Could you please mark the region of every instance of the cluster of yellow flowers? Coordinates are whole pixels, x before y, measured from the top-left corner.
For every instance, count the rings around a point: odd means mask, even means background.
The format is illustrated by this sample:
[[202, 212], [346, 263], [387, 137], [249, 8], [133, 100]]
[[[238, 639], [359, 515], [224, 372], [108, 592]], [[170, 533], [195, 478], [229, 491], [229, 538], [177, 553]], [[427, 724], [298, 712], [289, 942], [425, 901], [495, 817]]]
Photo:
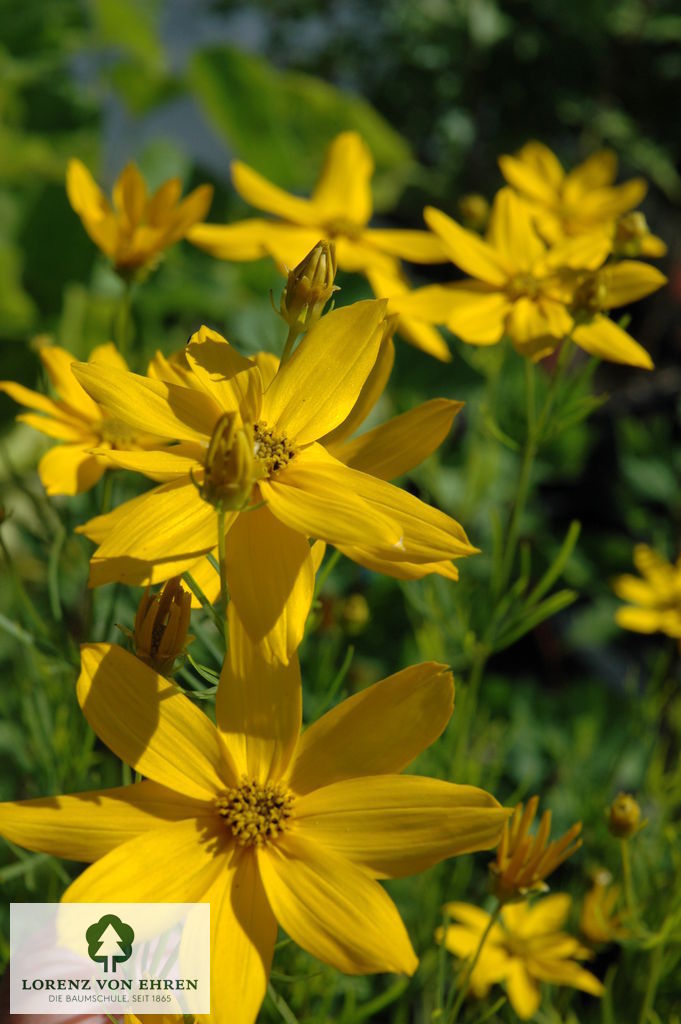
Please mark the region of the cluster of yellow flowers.
[[[204, 185], [182, 201], [179, 181], [168, 181], [150, 198], [138, 170], [127, 166], [108, 201], [79, 160], [68, 165], [67, 194], [90, 236], [125, 280], [147, 273], [165, 248], [184, 237], [222, 260], [272, 258], [288, 274], [279, 312], [289, 328], [281, 359], [262, 351], [249, 359], [205, 325], [170, 359], [157, 352], [144, 375], [132, 373], [113, 344], [97, 347], [85, 364], [54, 345], [39, 349], [56, 398], [4, 381], [0, 388], [31, 410], [19, 418], [62, 443], [44, 454], [38, 470], [48, 493], [72, 495], [92, 488], [109, 468], [129, 470], [153, 480], [153, 488], [79, 528], [95, 545], [89, 582], [151, 586], [166, 581], [162, 593], [143, 597], [132, 634], [132, 650], [102, 642], [83, 646], [77, 693], [84, 715], [102, 741], [145, 780], [121, 788], [0, 805], [1, 835], [28, 848], [91, 864], [64, 894], [68, 901], [210, 901], [214, 1019], [229, 1024], [253, 1024], [264, 997], [279, 923], [301, 947], [345, 973], [414, 972], [418, 962], [398, 912], [378, 881], [419, 872], [449, 856], [498, 847], [491, 873], [499, 907], [493, 915], [458, 902], [445, 908], [452, 921], [436, 937], [456, 956], [471, 957], [460, 992], [480, 995], [501, 980], [518, 1015], [525, 1020], [538, 1009], [542, 979], [602, 994], [601, 983], [579, 964], [589, 951], [560, 930], [571, 902], [564, 894], [523, 902], [579, 845], [579, 824], [551, 843], [549, 814], [530, 837], [538, 800], [511, 811], [482, 789], [399, 773], [444, 730], [453, 709], [453, 680], [447, 666], [431, 662], [408, 668], [345, 700], [301, 733], [301, 680], [297, 653], [313, 601], [316, 574], [328, 544], [367, 569], [409, 581], [434, 573], [455, 582], [459, 560], [476, 553], [460, 523], [390, 482], [422, 463], [444, 440], [462, 404], [439, 397], [354, 437], [384, 390], [394, 360], [394, 332], [442, 361], [451, 357], [438, 323], [471, 344], [490, 345], [508, 335], [519, 352], [535, 361], [571, 340], [594, 356], [650, 367], [650, 356], [606, 313], [660, 288], [663, 275], [631, 257], [663, 252], [634, 208], [644, 195], [641, 181], [616, 186], [613, 154], [599, 153], [567, 175], [547, 148], [535, 142], [500, 163], [507, 181], [488, 212], [482, 200], [467, 205], [485, 238], [432, 208], [424, 212], [429, 231], [371, 228], [371, 154], [358, 134], [346, 131], [332, 142], [310, 200], [292, 196], [237, 160], [231, 169], [235, 188], [251, 205], [273, 216], [222, 226], [204, 224], [212, 192]], [[195, 596], [217, 605], [227, 644], [212, 722], [169, 678], [184, 650]], [[338, 268], [365, 274], [377, 298], [327, 312]], [[401, 261], [455, 264], [468, 278], [411, 291]], [[621, 594], [651, 607], [635, 628], [658, 628], [663, 611], [629, 581]]]

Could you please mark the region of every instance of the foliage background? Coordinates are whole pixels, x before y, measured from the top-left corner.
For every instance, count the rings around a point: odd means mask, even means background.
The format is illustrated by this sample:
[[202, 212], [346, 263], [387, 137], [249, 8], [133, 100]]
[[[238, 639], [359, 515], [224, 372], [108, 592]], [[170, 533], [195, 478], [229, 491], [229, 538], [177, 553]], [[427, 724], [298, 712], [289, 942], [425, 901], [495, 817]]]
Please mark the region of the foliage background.
[[[547, 565], [573, 519], [584, 527], [564, 580], [580, 594], [576, 603], [491, 660], [456, 781], [478, 782], [508, 802], [539, 791], [561, 829], [580, 817], [585, 823], [585, 849], [557, 878], [579, 900], [597, 863], [618, 871], [618, 852], [604, 827], [603, 808], [621, 787], [638, 794], [649, 824], [638, 841], [635, 879], [654, 928], [674, 900], [681, 913], [679, 835], [681, 703], [673, 642], [621, 633], [614, 624], [610, 578], [630, 569], [633, 542], [643, 540], [676, 557], [681, 517], [680, 430], [681, 136], [670, 121], [681, 87], [681, 16], [673, 0], [582, 0], [548, 5], [537, 0], [387, 0], [371, 8], [357, 0], [230, 3], [205, 0], [62, 0], [58, 3], [0, 1], [0, 331], [3, 376], [34, 386], [40, 377], [33, 338], [46, 333], [81, 357], [108, 337], [119, 288], [67, 204], [63, 183], [67, 157], [81, 156], [107, 188], [128, 160], [136, 159], [153, 186], [176, 172], [188, 188], [208, 179], [217, 186], [210, 221], [234, 220], [248, 212], [229, 185], [228, 160], [236, 154], [285, 187], [305, 191], [314, 181], [326, 143], [341, 129], [354, 126], [366, 136], [377, 160], [376, 201], [378, 218], [396, 226], [419, 226], [426, 202], [456, 214], [457, 197], [472, 190], [490, 195], [502, 184], [495, 157], [537, 136], [571, 165], [605, 143], [619, 151], [624, 176], [642, 172], [652, 183], [644, 208], [652, 229], [669, 243], [669, 287], [632, 310], [632, 333], [654, 356], [654, 374], [604, 364], [584, 387], [611, 396], [588, 421], [567, 432], [543, 454], [536, 476], [537, 490], [522, 529], [536, 575]], [[92, 497], [47, 502], [33, 470], [44, 440], [12, 421], [17, 408], [0, 395], [0, 487], [7, 519], [2, 534], [38, 617], [34, 616], [6, 565], [0, 599], [0, 799], [119, 784], [121, 766], [94, 743], [72, 695], [78, 642], [118, 638], [115, 623], [130, 623], [139, 593], [112, 587], [86, 592], [88, 544], [72, 530], [92, 513]], [[322, 606], [302, 652], [307, 717], [319, 714], [351, 644], [355, 652], [333, 700], [419, 658], [445, 659], [465, 679], [472, 628], [486, 617], [467, 588], [430, 580], [404, 586], [344, 562], [335, 569], [322, 590]], [[389, 392], [379, 408], [382, 417], [438, 394], [468, 402], [448, 443], [406, 484], [462, 520], [476, 544], [489, 551], [491, 516], [511, 502], [518, 458], [493, 437], [494, 423], [512, 437], [522, 438], [522, 366], [512, 351], [477, 352], [450, 338], [455, 358], [446, 368], [401, 343]], [[485, 857], [461, 859], [392, 887], [423, 963], [410, 987], [392, 979], [345, 979], [287, 946], [278, 955], [273, 981], [302, 1022], [430, 1021], [449, 969], [431, 946], [443, 899], [485, 899]], [[221, 264], [184, 244], [174, 247], [138, 295], [137, 329], [146, 353], [178, 349], [203, 321], [247, 351], [281, 347], [282, 326], [271, 313], [268, 293], [282, 284], [269, 264]], [[7, 957], [8, 901], [57, 898], [76, 867], [6, 847], [0, 853], [4, 901], [0, 957]], [[647, 956], [625, 950], [600, 956], [595, 969], [612, 983], [615, 1005], [645, 987]], [[561, 990], [541, 1020], [620, 1021], [609, 1006]], [[657, 1006], [665, 1023], [679, 1006], [678, 945], [671, 945]], [[449, 778], [460, 743], [455, 724], [419, 767]], [[502, 385], [491, 394], [484, 381], [494, 359], [503, 360]], [[366, 295], [362, 282], [341, 279], [343, 302]], [[463, 569], [470, 579], [486, 577], [486, 555]], [[418, 268], [413, 281], [442, 280], [442, 268]], [[369, 622], [356, 621], [357, 593], [368, 602]], [[267, 1002], [262, 1021], [280, 1019]], [[117, 480], [116, 501], [132, 485]]]

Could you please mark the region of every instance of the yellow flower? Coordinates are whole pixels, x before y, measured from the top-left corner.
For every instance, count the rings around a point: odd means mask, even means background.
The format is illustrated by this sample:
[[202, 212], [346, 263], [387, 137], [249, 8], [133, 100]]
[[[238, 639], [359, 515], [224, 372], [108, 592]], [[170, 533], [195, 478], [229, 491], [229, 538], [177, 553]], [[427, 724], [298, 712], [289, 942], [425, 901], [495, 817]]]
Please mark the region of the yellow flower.
[[577, 838], [582, 828], [581, 823], [574, 824], [560, 840], [549, 842], [551, 827], [551, 812], [547, 810], [543, 814], [535, 837], [528, 833], [535, 818], [539, 802], [538, 796], [533, 796], [524, 808], [521, 802], [515, 808], [511, 820], [506, 823], [497, 851], [496, 858], [490, 865], [495, 895], [502, 901], [512, 899], [518, 895], [525, 895], [534, 890], [546, 890], [545, 879], [580, 848], [582, 840]]
[[[555, 894], [540, 899], [532, 904], [525, 902], [503, 906], [499, 922], [492, 926], [470, 978], [472, 993], [479, 998], [485, 997], [493, 984], [504, 982], [510, 1004], [520, 1019], [530, 1020], [540, 1007], [542, 981], [579, 989], [595, 996], [603, 996], [604, 990], [602, 983], [578, 962], [591, 956], [590, 951], [570, 935], [560, 930], [568, 915], [571, 902], [568, 894]], [[490, 915], [477, 907], [464, 903], [446, 904], [445, 911], [456, 923], [437, 930], [436, 937], [454, 956], [468, 958], [474, 955], [484, 931], [490, 923]]]
[[198, 488], [210, 477], [212, 495], [232, 493], [237, 462], [219, 448], [220, 462], [207, 459], [217, 448], [212, 439], [225, 429], [225, 415], [234, 418], [234, 438], [250, 436], [255, 467], [247, 511], [233, 506], [226, 516], [226, 563], [230, 597], [253, 642], [262, 643], [271, 656], [285, 661], [300, 642], [313, 593], [314, 561], [308, 538], [326, 541], [365, 566], [403, 578], [420, 577], [432, 572], [455, 578], [451, 560], [474, 552], [460, 524], [386, 481], [405, 472], [432, 452], [447, 434], [460, 403], [434, 399], [355, 440], [345, 440], [366, 415], [384, 387], [392, 360], [392, 343], [384, 343], [384, 303], [369, 300], [323, 316], [279, 369], [274, 359], [244, 359], [217, 333], [202, 327], [185, 349], [195, 384], [194, 388], [82, 364], [76, 370], [85, 388], [112, 413], [138, 430], [142, 425], [182, 444], [176, 451], [106, 453], [113, 464], [152, 475], [164, 474], [169, 482], [85, 526], [82, 531], [99, 544], [91, 565], [92, 586], [116, 580], [134, 584], [156, 582], [192, 568], [217, 545], [217, 518], [214, 506], [202, 498]]
[[211, 902], [212, 1020], [217, 1024], [253, 1024], [265, 992], [279, 924], [303, 949], [345, 973], [414, 972], [418, 962], [397, 910], [377, 880], [414, 874], [448, 857], [493, 846], [508, 813], [484, 790], [398, 773], [441, 733], [452, 711], [453, 683], [447, 668], [431, 662], [406, 669], [346, 700], [301, 734], [301, 681], [296, 657], [285, 667], [264, 663], [231, 616], [231, 644], [218, 689], [215, 725], [176, 687], [120, 647], [103, 644], [85, 645], [77, 691], [84, 714], [103, 742], [147, 780], [122, 788], [0, 805], [0, 832], [14, 843], [60, 856], [94, 863], [68, 888], [63, 899], [73, 902]]
[[[58, 396], [55, 400], [13, 381], [0, 381], [0, 389], [21, 404], [35, 411], [21, 414], [16, 418], [50, 437], [65, 442], [48, 450], [41, 458], [38, 469], [41, 480], [48, 494], [53, 495], [81, 493], [94, 487], [111, 464], [101, 453], [121, 447], [129, 449], [158, 446], [161, 442], [146, 431], [135, 430], [110, 415], [91, 398], [74, 377], [72, 367], [76, 360], [69, 352], [57, 346], [45, 345], [38, 351], [51, 384]], [[88, 366], [112, 368], [120, 372], [127, 371], [127, 365], [112, 343], [95, 347], [89, 358]], [[91, 454], [95, 448], [100, 454]]]
[[608, 871], [602, 870], [596, 873], [591, 889], [583, 898], [580, 916], [580, 930], [589, 942], [596, 944], [612, 942], [617, 939], [626, 938], [629, 933], [622, 925], [622, 916], [616, 910], [620, 894], [619, 886], [612, 884], [612, 877]]
[[[644, 198], [648, 187], [642, 178], [632, 179], [620, 185], [614, 185], [617, 175], [617, 156], [612, 150], [603, 150], [593, 154], [567, 174], [554, 153], [540, 142], [530, 141], [514, 156], [504, 155], [499, 158], [500, 168], [507, 182], [519, 192], [531, 206], [539, 231], [548, 242], [554, 243], [565, 237], [572, 237], [600, 230], [605, 231], [618, 255], [636, 256], [640, 255], [661, 256], [666, 252], [665, 244], [647, 231], [644, 220], [632, 220], [630, 213]], [[629, 251], [621, 251], [624, 241], [629, 243]]]
[[[400, 258], [419, 263], [439, 263], [445, 258], [440, 241], [427, 231], [368, 227], [373, 209], [370, 181], [374, 167], [371, 152], [359, 134], [349, 130], [338, 135], [328, 147], [321, 172], [310, 199], [304, 199], [286, 192], [240, 161], [231, 164], [232, 181], [237, 192], [254, 207], [274, 216], [276, 220], [257, 218], [226, 225], [200, 224], [187, 234], [190, 241], [219, 259], [244, 261], [271, 256], [281, 269], [295, 267], [322, 238], [335, 243], [338, 266], [342, 270], [365, 273], [377, 297], [388, 297], [407, 288], [400, 266]], [[441, 360], [450, 360], [449, 350], [437, 331], [424, 323], [411, 324], [408, 318], [401, 318], [399, 328], [406, 340]]]
[[213, 190], [211, 185], [201, 185], [180, 202], [181, 184], [178, 178], [169, 179], [150, 198], [143, 178], [134, 164], [127, 164], [114, 185], [111, 204], [81, 161], [72, 158], [67, 167], [66, 185], [69, 201], [93, 242], [111, 259], [116, 269], [123, 275], [128, 275], [156, 261], [162, 251], [186, 236], [190, 228], [205, 217], [212, 201]]
[[617, 596], [628, 603], [625, 607], [619, 608], [616, 613], [616, 621], [622, 628], [643, 633], [661, 632], [681, 642], [681, 557], [673, 564], [647, 546], [640, 543], [634, 550], [634, 563], [641, 576], [623, 575], [614, 580], [613, 588]]
[[451, 260], [472, 278], [449, 285], [430, 285], [393, 300], [393, 307], [410, 316], [444, 324], [465, 342], [477, 345], [492, 345], [508, 335], [519, 352], [536, 360], [549, 354], [568, 335], [588, 353], [612, 361], [648, 368], [653, 367], [649, 355], [629, 334], [602, 313], [649, 294], [667, 281], [654, 267], [628, 260], [602, 267], [611, 245], [602, 233], [570, 239], [548, 248], [534, 230], [530, 208], [509, 189], [503, 188], [495, 197], [486, 240], [463, 228], [442, 212], [428, 207], [424, 215], [431, 228], [440, 235]]

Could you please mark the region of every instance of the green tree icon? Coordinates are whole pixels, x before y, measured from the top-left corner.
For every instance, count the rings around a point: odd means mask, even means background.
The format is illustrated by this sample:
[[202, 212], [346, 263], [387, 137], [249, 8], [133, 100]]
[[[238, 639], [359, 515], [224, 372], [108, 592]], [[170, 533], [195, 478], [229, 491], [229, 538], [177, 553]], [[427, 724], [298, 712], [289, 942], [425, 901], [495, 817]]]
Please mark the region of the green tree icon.
[[129, 959], [132, 953], [132, 945], [135, 936], [132, 927], [113, 914], [106, 914], [88, 928], [85, 935], [88, 946], [88, 955], [92, 961], [104, 964], [104, 970], [115, 972], [117, 963], [124, 963]]

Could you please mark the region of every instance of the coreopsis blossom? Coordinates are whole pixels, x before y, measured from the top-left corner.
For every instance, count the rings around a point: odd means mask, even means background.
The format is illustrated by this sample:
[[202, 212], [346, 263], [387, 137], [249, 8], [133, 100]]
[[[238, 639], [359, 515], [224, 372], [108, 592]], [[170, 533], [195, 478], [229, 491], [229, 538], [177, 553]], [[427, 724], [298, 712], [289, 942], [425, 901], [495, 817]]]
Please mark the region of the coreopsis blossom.
[[[310, 198], [305, 199], [286, 192], [240, 161], [233, 161], [231, 167], [232, 181], [237, 192], [251, 205], [276, 219], [254, 218], [227, 225], [199, 224], [187, 234], [191, 242], [217, 258], [236, 261], [247, 261], [269, 256], [284, 270], [295, 267], [321, 238], [335, 243], [338, 268], [363, 273], [368, 277], [376, 296], [390, 298], [395, 291], [407, 290], [399, 260], [404, 259], [417, 263], [438, 263], [446, 259], [440, 241], [428, 231], [369, 227], [373, 206], [370, 181], [375, 167], [371, 152], [359, 133], [347, 131], [338, 135], [328, 147], [321, 172]], [[424, 322], [411, 323], [408, 317], [401, 316], [399, 330], [409, 342], [444, 361], [451, 358], [446, 344], [437, 331]]]
[[[159, 440], [148, 431], [135, 429], [112, 416], [94, 401], [81, 386], [72, 373], [75, 357], [63, 348], [45, 344], [38, 353], [57, 397], [53, 399], [13, 381], [0, 381], [0, 390], [33, 411], [21, 414], [16, 418], [54, 439], [64, 442], [48, 450], [40, 459], [38, 470], [42, 483], [49, 495], [74, 495], [91, 489], [112, 465], [101, 453], [114, 448], [140, 449], [152, 445], [158, 447]], [[120, 372], [127, 372], [127, 365], [113, 344], [109, 343], [94, 348], [88, 360], [88, 366], [112, 368]], [[95, 448], [100, 454], [92, 454]]]
[[179, 178], [168, 179], [151, 197], [137, 167], [131, 163], [126, 166], [114, 185], [110, 203], [81, 160], [71, 159], [67, 168], [66, 185], [69, 201], [91, 239], [112, 262], [117, 271], [123, 276], [128, 276], [156, 262], [162, 251], [186, 236], [190, 228], [206, 216], [212, 200], [213, 188], [209, 185], [201, 185], [180, 201], [182, 186]]
[[[531, 903], [525, 902], [503, 906], [498, 923], [492, 925], [469, 979], [472, 992], [478, 998], [485, 997], [493, 984], [503, 983], [511, 1006], [521, 1020], [530, 1020], [538, 1010], [541, 1002], [541, 982], [547, 982], [576, 988], [595, 996], [603, 996], [603, 984], [578, 962], [592, 957], [591, 952], [574, 937], [561, 930], [570, 910], [571, 898], [566, 894], [552, 894]], [[455, 923], [437, 930], [436, 937], [454, 955], [461, 958], [470, 958], [475, 954], [483, 934], [490, 923], [490, 914], [479, 908], [465, 903], [455, 902], [446, 905], [444, 910]]]
[[663, 256], [667, 245], [648, 231], [643, 214], [630, 212], [644, 199], [648, 184], [641, 178], [635, 178], [616, 186], [618, 163], [616, 153], [606, 149], [593, 154], [567, 174], [555, 154], [545, 145], [537, 141], [529, 141], [515, 156], [504, 155], [499, 158], [499, 165], [506, 180], [531, 206], [539, 232], [550, 244], [565, 238], [602, 231], [609, 237], [613, 249], [618, 255], [635, 256]]
[[641, 576], [626, 574], [615, 579], [613, 586], [616, 596], [629, 603], [616, 611], [616, 621], [622, 628], [642, 633], [661, 632], [681, 642], [681, 556], [673, 563], [646, 545], [640, 544], [634, 548], [634, 563]]
[[551, 810], [544, 811], [535, 835], [531, 835], [529, 831], [536, 816], [539, 802], [538, 796], [533, 796], [523, 808], [522, 802], [515, 806], [512, 818], [505, 825], [496, 853], [496, 858], [489, 866], [493, 881], [493, 889], [498, 899], [502, 902], [537, 890], [544, 891], [548, 888], [544, 880], [581, 847], [583, 841], [578, 837], [582, 827], [580, 822], [575, 824], [559, 839], [550, 842], [551, 822]]
[[323, 961], [350, 975], [387, 971], [412, 974], [419, 964], [397, 910], [377, 880], [414, 874], [448, 857], [493, 846], [508, 813], [484, 790], [401, 773], [405, 766], [441, 733], [452, 712], [453, 682], [445, 666], [429, 663], [408, 668], [346, 700], [301, 733], [301, 681], [296, 657], [286, 666], [265, 663], [230, 614], [230, 648], [218, 688], [215, 725], [178, 688], [120, 647], [103, 644], [85, 645], [77, 691], [86, 719], [112, 751], [146, 778], [139, 783], [114, 789], [0, 805], [0, 833], [21, 846], [92, 864], [67, 890], [63, 899], [76, 902], [211, 902], [211, 1020], [218, 1024], [253, 1024], [264, 996], [279, 923], [295, 942]]
[[646, 350], [603, 313], [651, 293], [666, 282], [664, 275], [650, 265], [629, 261], [601, 266], [609, 253], [609, 242], [602, 233], [571, 238], [548, 248], [534, 229], [530, 207], [506, 187], [496, 195], [485, 240], [463, 228], [442, 212], [428, 207], [423, 215], [433, 230], [440, 235], [452, 262], [471, 276], [466, 280], [447, 285], [428, 285], [392, 302], [393, 307], [408, 316], [445, 324], [467, 344], [494, 345], [507, 335], [520, 353], [536, 360], [549, 354], [568, 336], [588, 353], [613, 361], [648, 368], [653, 364]]
[[613, 883], [612, 877], [608, 871], [600, 870], [594, 875], [592, 887], [583, 899], [580, 914], [580, 930], [588, 941], [595, 944], [608, 943], [618, 939], [626, 938], [629, 933], [622, 923], [622, 914], [616, 910], [620, 897], [620, 888]]
[[152, 475], [162, 473], [168, 482], [84, 526], [83, 532], [99, 544], [91, 563], [92, 586], [117, 580], [136, 584], [160, 581], [190, 568], [217, 545], [216, 506], [225, 509], [226, 569], [230, 597], [253, 642], [264, 644], [271, 656], [285, 661], [300, 641], [313, 593], [314, 561], [309, 538], [330, 542], [362, 565], [408, 579], [434, 572], [453, 578], [452, 560], [474, 552], [460, 524], [386, 481], [431, 453], [447, 433], [460, 404], [437, 399], [354, 441], [344, 441], [357, 422], [361, 422], [385, 383], [384, 302], [368, 301], [331, 312], [310, 330], [286, 362], [243, 358], [217, 333], [203, 327], [188, 344], [185, 354], [196, 384], [192, 387], [80, 364], [76, 369], [83, 386], [112, 413], [136, 429], [143, 424], [182, 446], [154, 452], [106, 452], [114, 465]]

